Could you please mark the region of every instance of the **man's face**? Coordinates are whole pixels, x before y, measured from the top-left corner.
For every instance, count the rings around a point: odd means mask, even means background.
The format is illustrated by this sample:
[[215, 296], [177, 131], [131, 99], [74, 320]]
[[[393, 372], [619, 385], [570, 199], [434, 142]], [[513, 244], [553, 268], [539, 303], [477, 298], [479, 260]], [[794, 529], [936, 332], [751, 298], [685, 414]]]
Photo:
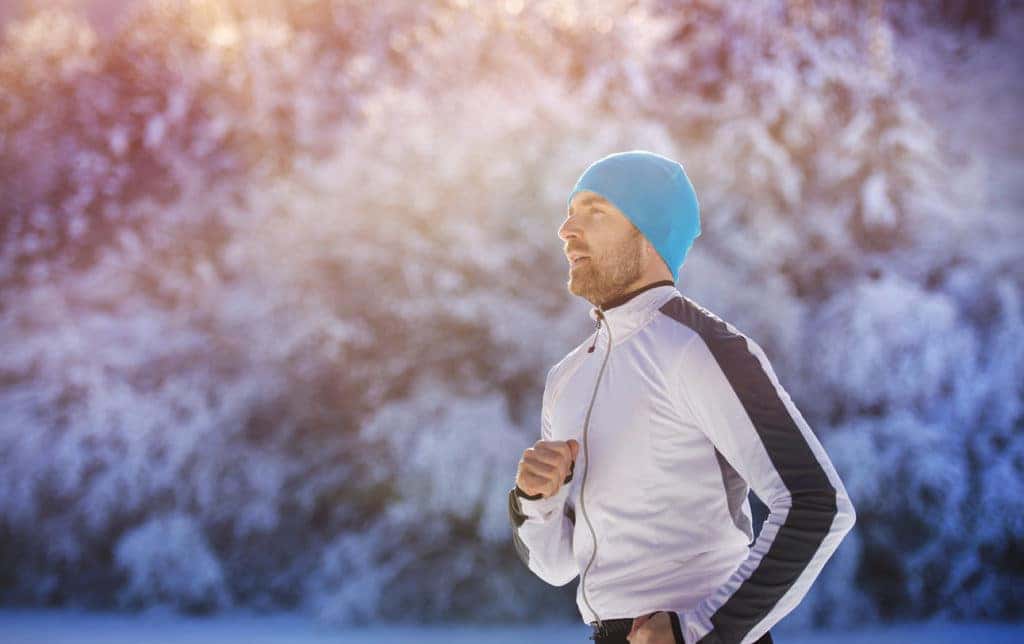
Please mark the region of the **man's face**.
[[570, 264], [567, 287], [570, 292], [598, 305], [622, 293], [643, 275], [646, 240], [642, 234], [624, 214], [607, 200], [593, 192], [581, 191], [573, 196], [566, 219], [559, 228], [558, 235], [565, 243], [564, 251]]

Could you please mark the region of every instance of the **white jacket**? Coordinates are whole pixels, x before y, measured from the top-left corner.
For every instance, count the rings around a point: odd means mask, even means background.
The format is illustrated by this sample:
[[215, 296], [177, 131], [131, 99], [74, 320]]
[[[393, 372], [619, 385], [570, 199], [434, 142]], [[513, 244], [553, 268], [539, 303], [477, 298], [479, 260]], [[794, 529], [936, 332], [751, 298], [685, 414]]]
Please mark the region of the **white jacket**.
[[[549, 370], [543, 397], [541, 435], [546, 441], [576, 439], [581, 447], [565, 484], [551, 498], [529, 497], [516, 487], [509, 491], [509, 511], [516, 551], [531, 571], [550, 584], [560, 587], [580, 575], [576, 601], [584, 622], [640, 616], [658, 610], [669, 611], [677, 639], [686, 643], [744, 644], [755, 641], [796, 606], [855, 521], [855, 511], [833, 464], [777, 377], [760, 345], [662, 280], [645, 286], [589, 313], [597, 324], [596, 333]], [[753, 537], [748, 485], [770, 510], [755, 543]]]

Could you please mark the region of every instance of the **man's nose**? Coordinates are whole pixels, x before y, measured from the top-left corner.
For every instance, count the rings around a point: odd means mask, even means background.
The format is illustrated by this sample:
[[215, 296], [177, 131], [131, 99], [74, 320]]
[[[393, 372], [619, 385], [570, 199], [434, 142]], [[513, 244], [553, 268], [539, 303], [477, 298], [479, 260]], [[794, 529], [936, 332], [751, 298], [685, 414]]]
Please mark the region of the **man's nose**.
[[569, 237], [574, 237], [578, 238], [580, 235], [580, 230], [576, 219], [572, 217], [567, 217], [558, 230], [558, 236], [564, 241], [568, 241]]

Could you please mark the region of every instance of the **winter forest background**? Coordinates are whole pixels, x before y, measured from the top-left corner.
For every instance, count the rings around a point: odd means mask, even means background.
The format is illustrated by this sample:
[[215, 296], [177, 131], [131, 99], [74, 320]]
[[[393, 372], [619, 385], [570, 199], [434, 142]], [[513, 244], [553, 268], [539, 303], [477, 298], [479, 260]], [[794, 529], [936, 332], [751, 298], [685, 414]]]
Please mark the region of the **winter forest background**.
[[0, 604], [121, 608], [168, 605], [187, 612], [300, 609], [334, 624], [386, 619], [496, 621], [537, 616], [576, 620], [575, 583], [554, 589], [532, 575], [515, 557], [505, 502], [521, 452], [539, 437], [539, 408], [545, 370], [592, 332], [586, 302], [569, 295], [558, 230], [570, 186], [589, 163], [612, 151], [643, 147], [681, 160], [701, 197], [703, 231], [680, 274], [679, 289], [756, 338], [828, 451], [857, 506], [858, 522], [789, 622], [838, 626], [902, 618], [1019, 619], [1024, 616], [1024, 198], [1022, 8], [1019, 3], [806, 0], [410, 1], [127, 1], [3, 3], [0, 48]]

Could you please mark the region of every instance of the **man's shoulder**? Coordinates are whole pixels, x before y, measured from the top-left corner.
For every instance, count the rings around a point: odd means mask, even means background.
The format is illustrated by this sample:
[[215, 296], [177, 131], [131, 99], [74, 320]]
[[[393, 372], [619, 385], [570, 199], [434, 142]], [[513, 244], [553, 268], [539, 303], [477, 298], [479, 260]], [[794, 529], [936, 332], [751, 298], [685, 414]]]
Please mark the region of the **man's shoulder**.
[[688, 342], [695, 335], [700, 336], [706, 345], [739, 338], [747, 339], [746, 335], [719, 315], [691, 297], [680, 295], [667, 301], [659, 309], [662, 314], [675, 324], [670, 325], [682, 331], [681, 338], [684, 342]]
[[716, 366], [737, 379], [748, 378], [747, 374], [771, 369], [769, 360], [763, 348], [753, 338], [706, 307], [690, 298], [680, 297], [667, 302], [661, 309], [669, 323], [680, 329], [685, 329], [686, 337], [680, 341], [681, 351], [673, 352], [677, 357], [680, 373], [692, 377], [701, 378], [706, 369]]

